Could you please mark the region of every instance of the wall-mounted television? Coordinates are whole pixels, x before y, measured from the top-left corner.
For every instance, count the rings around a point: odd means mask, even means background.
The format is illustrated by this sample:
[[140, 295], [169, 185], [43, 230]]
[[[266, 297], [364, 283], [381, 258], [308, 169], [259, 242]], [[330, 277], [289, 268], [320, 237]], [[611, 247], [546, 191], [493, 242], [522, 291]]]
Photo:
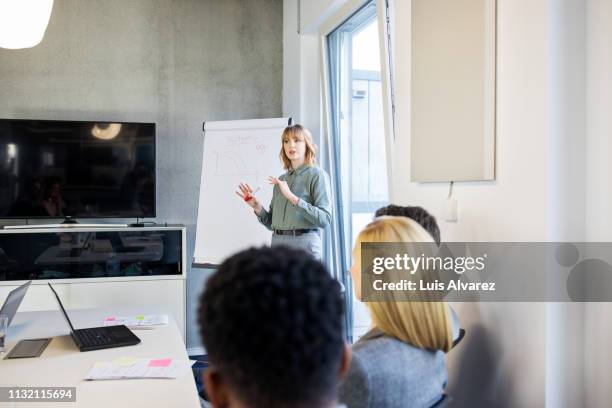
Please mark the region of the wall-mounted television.
[[155, 147], [156, 125], [151, 123], [0, 119], [0, 218], [133, 218], [156, 217], [156, 176]]

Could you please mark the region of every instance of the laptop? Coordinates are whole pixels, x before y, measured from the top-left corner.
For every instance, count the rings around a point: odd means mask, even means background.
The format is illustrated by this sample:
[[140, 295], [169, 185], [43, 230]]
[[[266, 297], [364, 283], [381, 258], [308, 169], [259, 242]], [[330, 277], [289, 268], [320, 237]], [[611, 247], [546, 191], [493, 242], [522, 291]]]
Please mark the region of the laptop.
[[59, 297], [53, 288], [50, 283], [49, 286], [53, 292], [58, 302], [62, 312], [66, 319], [70, 327], [71, 332], [71, 336], [77, 346], [81, 352], [110, 348], [129, 346], [139, 344], [141, 340], [135, 335], [124, 325], [78, 329], [75, 330], [67, 314]]
[[30, 281], [12, 290], [7, 297], [0, 311], [0, 315], [4, 315], [8, 317], [8, 322], [7, 326], [11, 326], [10, 325], [26, 293], [32, 281]]

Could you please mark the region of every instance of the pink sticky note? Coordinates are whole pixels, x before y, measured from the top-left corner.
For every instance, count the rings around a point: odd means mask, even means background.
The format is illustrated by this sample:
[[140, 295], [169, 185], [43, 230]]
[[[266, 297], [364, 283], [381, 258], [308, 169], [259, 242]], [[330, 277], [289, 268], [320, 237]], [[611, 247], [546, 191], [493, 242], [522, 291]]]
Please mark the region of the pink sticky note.
[[148, 367], [166, 367], [170, 365], [172, 361], [172, 359], [168, 358], [166, 359], [162, 359], [150, 360]]
[[109, 321], [114, 321], [115, 319], [115, 317], [108, 317], [104, 320]]

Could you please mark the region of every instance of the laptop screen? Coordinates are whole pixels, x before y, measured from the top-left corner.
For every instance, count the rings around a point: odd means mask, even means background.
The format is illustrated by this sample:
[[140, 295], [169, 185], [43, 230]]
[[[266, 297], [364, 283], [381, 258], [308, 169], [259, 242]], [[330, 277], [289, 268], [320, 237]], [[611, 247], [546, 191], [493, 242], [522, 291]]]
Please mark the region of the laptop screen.
[[75, 330], [66, 312], [60, 299], [58, 295], [49, 282], [48, 284], [49, 286], [53, 292], [66, 319], [70, 327], [71, 331], [72, 332], [76, 331]]
[[0, 315], [4, 315], [8, 317], [8, 325], [10, 325], [32, 281], [26, 283], [11, 291], [7, 297], [0, 311]]

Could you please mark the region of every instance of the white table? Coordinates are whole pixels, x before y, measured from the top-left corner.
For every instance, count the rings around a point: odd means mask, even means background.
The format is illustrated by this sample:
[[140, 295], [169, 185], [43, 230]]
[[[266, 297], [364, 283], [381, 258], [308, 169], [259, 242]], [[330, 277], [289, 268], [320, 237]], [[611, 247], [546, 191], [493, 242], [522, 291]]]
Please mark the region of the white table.
[[[114, 348], [87, 352], [80, 352], [70, 337], [68, 324], [59, 310], [51, 311], [18, 313], [9, 328], [5, 352], [0, 354], [0, 386], [19, 386], [76, 387], [76, 403], [54, 403], [50, 402], [26, 403], [15, 403], [14, 406], [20, 408], [32, 406], [40, 408], [63, 407], [109, 407], [113, 408], [126, 407], [182, 407], [195, 408], [200, 406], [194, 379], [190, 373], [178, 379], [84, 381], [83, 379], [95, 362], [112, 361], [120, 357], [188, 359], [186, 348], [172, 318], [167, 326], [160, 326], [150, 330], [134, 330], [135, 334], [141, 339], [141, 343], [135, 346]], [[75, 329], [101, 326], [104, 317], [112, 315], [131, 315], [144, 312], [131, 310], [113, 310], [81, 309], [68, 312]], [[17, 359], [5, 360], [5, 356], [20, 339], [54, 337], [40, 358]], [[0, 407], [12, 407], [11, 403], [0, 403]]]

